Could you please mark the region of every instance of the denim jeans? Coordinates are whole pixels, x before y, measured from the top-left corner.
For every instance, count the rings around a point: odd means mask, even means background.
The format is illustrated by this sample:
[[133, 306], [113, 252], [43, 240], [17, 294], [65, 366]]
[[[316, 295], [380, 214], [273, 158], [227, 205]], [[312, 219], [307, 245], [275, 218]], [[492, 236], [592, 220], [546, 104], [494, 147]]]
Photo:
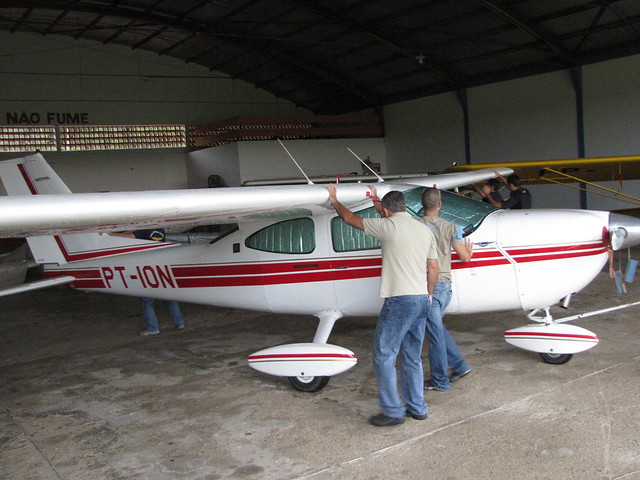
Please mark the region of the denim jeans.
[[[142, 297], [140, 300], [142, 305], [143, 315], [145, 319], [145, 329], [149, 331], [159, 331], [159, 324], [155, 312], [152, 298]], [[177, 327], [184, 326], [184, 321], [178, 303], [174, 301], [165, 300], [164, 302], [170, 314], [173, 324]]]
[[450, 385], [448, 374], [448, 367], [455, 373], [461, 373], [468, 370], [468, 365], [465, 361], [455, 341], [446, 328], [443, 322], [445, 311], [451, 300], [452, 296], [451, 284], [446, 282], [438, 282], [433, 292], [433, 303], [427, 319], [426, 330], [429, 351], [428, 352], [431, 377], [435, 385], [443, 389], [448, 389]]
[[[404, 417], [406, 410], [419, 415], [426, 414], [428, 409], [424, 396], [424, 380], [421, 357], [425, 331], [425, 322], [430, 303], [428, 295], [407, 295], [386, 298], [377, 323], [373, 348], [373, 360], [379, 393], [379, 399], [383, 414], [390, 417]], [[395, 365], [398, 354], [402, 360], [400, 365], [402, 402], [398, 394], [397, 375]]]

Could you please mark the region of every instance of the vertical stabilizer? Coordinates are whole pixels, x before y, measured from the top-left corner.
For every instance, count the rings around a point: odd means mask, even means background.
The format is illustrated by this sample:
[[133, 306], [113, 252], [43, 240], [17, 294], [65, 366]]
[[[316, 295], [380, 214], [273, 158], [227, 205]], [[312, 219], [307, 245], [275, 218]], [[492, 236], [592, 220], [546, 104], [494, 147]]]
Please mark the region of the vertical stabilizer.
[[[31, 195], [44, 194], [71, 193], [68, 188], [40, 154], [29, 156], [12, 160], [0, 162], [0, 177], [7, 195]], [[27, 237], [28, 244], [37, 263], [66, 263], [64, 256], [53, 236]]]
[[72, 193], [66, 185], [49, 165], [41, 154], [36, 154], [17, 159], [1, 162], [0, 167], [0, 175], [6, 191], [8, 195], [33, 195], [56, 194], [67, 194]]

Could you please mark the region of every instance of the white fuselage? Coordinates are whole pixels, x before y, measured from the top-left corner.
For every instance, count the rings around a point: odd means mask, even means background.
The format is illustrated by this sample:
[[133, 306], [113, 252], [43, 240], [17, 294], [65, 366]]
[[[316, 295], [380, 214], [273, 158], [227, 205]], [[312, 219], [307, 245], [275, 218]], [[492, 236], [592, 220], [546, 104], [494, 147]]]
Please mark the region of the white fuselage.
[[[238, 230], [211, 244], [176, 245], [130, 253], [113, 255], [102, 252], [93, 260], [89, 254], [80, 260], [45, 268], [47, 276], [71, 275], [76, 277], [75, 288], [107, 293], [168, 299], [197, 303], [283, 313], [312, 314], [328, 309], [340, 311], [345, 316], [378, 315], [382, 302], [379, 296], [381, 261], [379, 249], [339, 252], [334, 251], [330, 222], [335, 215], [312, 216], [315, 240], [311, 253], [284, 254], [267, 252], [248, 247], [245, 242], [248, 237], [274, 222], [261, 221], [241, 224]], [[603, 233], [608, 224], [609, 213], [583, 210], [517, 210], [492, 212], [470, 236], [475, 246], [471, 262], [461, 263], [454, 254], [452, 264], [454, 295], [448, 311], [452, 313], [470, 313], [502, 310], [544, 308], [554, 304], [567, 295], [581, 290], [601, 271], [608, 258]]]

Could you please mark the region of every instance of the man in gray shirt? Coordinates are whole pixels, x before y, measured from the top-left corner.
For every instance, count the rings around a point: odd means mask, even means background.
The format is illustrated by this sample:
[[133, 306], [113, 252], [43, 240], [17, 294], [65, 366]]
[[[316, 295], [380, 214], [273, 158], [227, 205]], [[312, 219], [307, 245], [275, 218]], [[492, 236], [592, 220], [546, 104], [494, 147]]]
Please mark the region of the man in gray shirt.
[[[451, 252], [453, 248], [462, 262], [468, 262], [473, 254], [473, 245], [469, 239], [464, 239], [462, 229], [454, 224], [439, 217], [439, 212], [442, 206], [441, 193], [438, 188], [425, 188], [422, 197], [422, 204], [425, 210], [425, 216], [420, 220], [430, 228], [434, 235], [438, 252], [439, 271], [426, 330], [429, 347], [428, 355], [430, 366], [431, 378], [424, 382], [426, 390], [444, 391], [450, 389], [450, 381], [454, 381], [468, 374], [471, 370], [462, 355], [455, 341], [446, 328], [443, 322], [444, 313], [452, 298]], [[453, 372], [448, 376], [448, 367]]]

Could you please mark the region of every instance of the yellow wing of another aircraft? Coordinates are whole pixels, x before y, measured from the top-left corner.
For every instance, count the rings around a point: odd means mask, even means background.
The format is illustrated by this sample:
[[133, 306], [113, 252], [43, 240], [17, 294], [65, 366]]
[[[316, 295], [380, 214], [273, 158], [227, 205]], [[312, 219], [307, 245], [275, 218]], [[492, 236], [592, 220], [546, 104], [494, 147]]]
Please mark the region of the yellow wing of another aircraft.
[[563, 183], [581, 181], [591, 182], [598, 181], [620, 181], [636, 179], [640, 179], [640, 155], [627, 156], [599, 157], [553, 160], [542, 160], [496, 163], [468, 164], [450, 167], [445, 171], [448, 173], [473, 171], [477, 169], [496, 169], [502, 167], [512, 168], [524, 184], [557, 183]]

